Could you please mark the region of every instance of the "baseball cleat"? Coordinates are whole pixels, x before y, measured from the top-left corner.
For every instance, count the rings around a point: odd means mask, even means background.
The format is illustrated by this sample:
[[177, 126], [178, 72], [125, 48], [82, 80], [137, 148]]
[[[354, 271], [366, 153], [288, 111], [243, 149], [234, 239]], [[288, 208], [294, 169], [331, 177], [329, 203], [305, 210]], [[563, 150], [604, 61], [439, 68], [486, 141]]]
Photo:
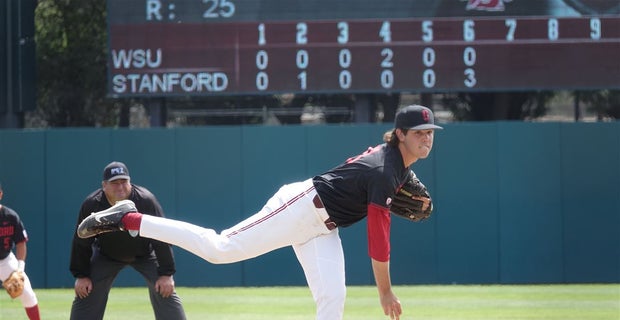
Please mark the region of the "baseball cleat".
[[109, 208], [98, 212], [94, 212], [80, 223], [77, 229], [77, 235], [81, 238], [89, 238], [102, 233], [117, 231], [123, 231], [124, 227], [121, 220], [124, 215], [130, 212], [136, 212], [138, 211], [133, 201], [129, 200], [116, 201], [116, 204]]

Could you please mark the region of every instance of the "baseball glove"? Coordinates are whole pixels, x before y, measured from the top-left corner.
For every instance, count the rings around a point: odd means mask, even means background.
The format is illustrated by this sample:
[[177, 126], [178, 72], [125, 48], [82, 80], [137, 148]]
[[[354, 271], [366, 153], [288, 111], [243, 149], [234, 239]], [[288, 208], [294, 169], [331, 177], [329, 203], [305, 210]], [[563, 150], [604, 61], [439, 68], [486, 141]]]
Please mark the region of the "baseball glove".
[[[391, 208], [391, 212], [398, 216], [414, 222], [419, 222], [429, 217], [433, 209], [433, 206], [429, 192], [422, 182], [418, 179], [413, 171], [411, 171], [408, 179], [398, 191], [392, 201]], [[420, 197], [429, 198], [429, 205], [424, 211], [422, 209], [424, 205], [424, 201], [417, 199], [415, 199]]]
[[7, 279], [2, 282], [3, 286], [12, 299], [19, 297], [23, 293], [24, 285], [25, 278], [23, 272], [19, 271], [13, 271]]

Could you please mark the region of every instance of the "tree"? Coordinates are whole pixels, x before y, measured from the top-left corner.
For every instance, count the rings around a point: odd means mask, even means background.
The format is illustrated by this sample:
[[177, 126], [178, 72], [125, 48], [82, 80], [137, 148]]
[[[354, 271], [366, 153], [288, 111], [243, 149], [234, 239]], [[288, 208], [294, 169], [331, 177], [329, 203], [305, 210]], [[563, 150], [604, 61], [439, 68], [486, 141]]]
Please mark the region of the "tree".
[[589, 109], [595, 112], [599, 121], [606, 117], [616, 119], [620, 119], [620, 90], [601, 90], [599, 91], [578, 91], [574, 93], [578, 98], [581, 101], [587, 104]]
[[119, 106], [117, 102], [106, 99], [106, 2], [99, 0], [39, 0], [35, 13], [35, 37], [37, 46], [38, 90], [38, 105], [37, 114], [46, 121], [48, 126], [55, 127], [84, 126], [109, 126], [116, 125], [118, 121]]
[[550, 91], [526, 91], [522, 92], [483, 92], [461, 93], [453, 95], [444, 95], [442, 101], [445, 107], [451, 111], [457, 121], [481, 121], [504, 120], [519, 120], [534, 119], [545, 115], [548, 101], [553, 97], [554, 93]]

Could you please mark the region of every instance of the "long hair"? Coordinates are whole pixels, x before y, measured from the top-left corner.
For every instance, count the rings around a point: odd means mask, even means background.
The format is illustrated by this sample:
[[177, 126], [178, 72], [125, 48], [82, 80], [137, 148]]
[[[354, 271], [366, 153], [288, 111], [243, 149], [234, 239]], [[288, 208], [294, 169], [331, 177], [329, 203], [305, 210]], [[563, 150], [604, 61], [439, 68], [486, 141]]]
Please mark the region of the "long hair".
[[[396, 133], [397, 127], [393, 129], [388, 131], [384, 133], [383, 137], [383, 141], [387, 143], [389, 145], [395, 147], [399, 145], [400, 141]], [[402, 134], [407, 134], [408, 129], [399, 129], [404, 133]]]

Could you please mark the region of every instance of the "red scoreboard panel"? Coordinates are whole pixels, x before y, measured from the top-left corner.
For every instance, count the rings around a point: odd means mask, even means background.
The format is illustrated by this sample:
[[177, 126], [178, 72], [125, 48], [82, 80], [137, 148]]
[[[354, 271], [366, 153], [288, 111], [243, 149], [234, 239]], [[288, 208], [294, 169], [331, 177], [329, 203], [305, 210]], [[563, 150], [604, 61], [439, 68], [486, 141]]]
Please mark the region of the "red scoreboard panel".
[[439, 1], [389, 1], [340, 0], [334, 5], [332, 1], [220, 0], [108, 0], [109, 23], [108, 92], [114, 97], [148, 96], [268, 94], [281, 93], [338, 93], [504, 91], [551, 89], [620, 89], [620, 14], [615, 0], [587, 11], [574, 5], [541, 6], [546, 1], [536, 0], [538, 7], [522, 3], [527, 9], [516, 10], [516, 1], [453, 1], [448, 8]]

